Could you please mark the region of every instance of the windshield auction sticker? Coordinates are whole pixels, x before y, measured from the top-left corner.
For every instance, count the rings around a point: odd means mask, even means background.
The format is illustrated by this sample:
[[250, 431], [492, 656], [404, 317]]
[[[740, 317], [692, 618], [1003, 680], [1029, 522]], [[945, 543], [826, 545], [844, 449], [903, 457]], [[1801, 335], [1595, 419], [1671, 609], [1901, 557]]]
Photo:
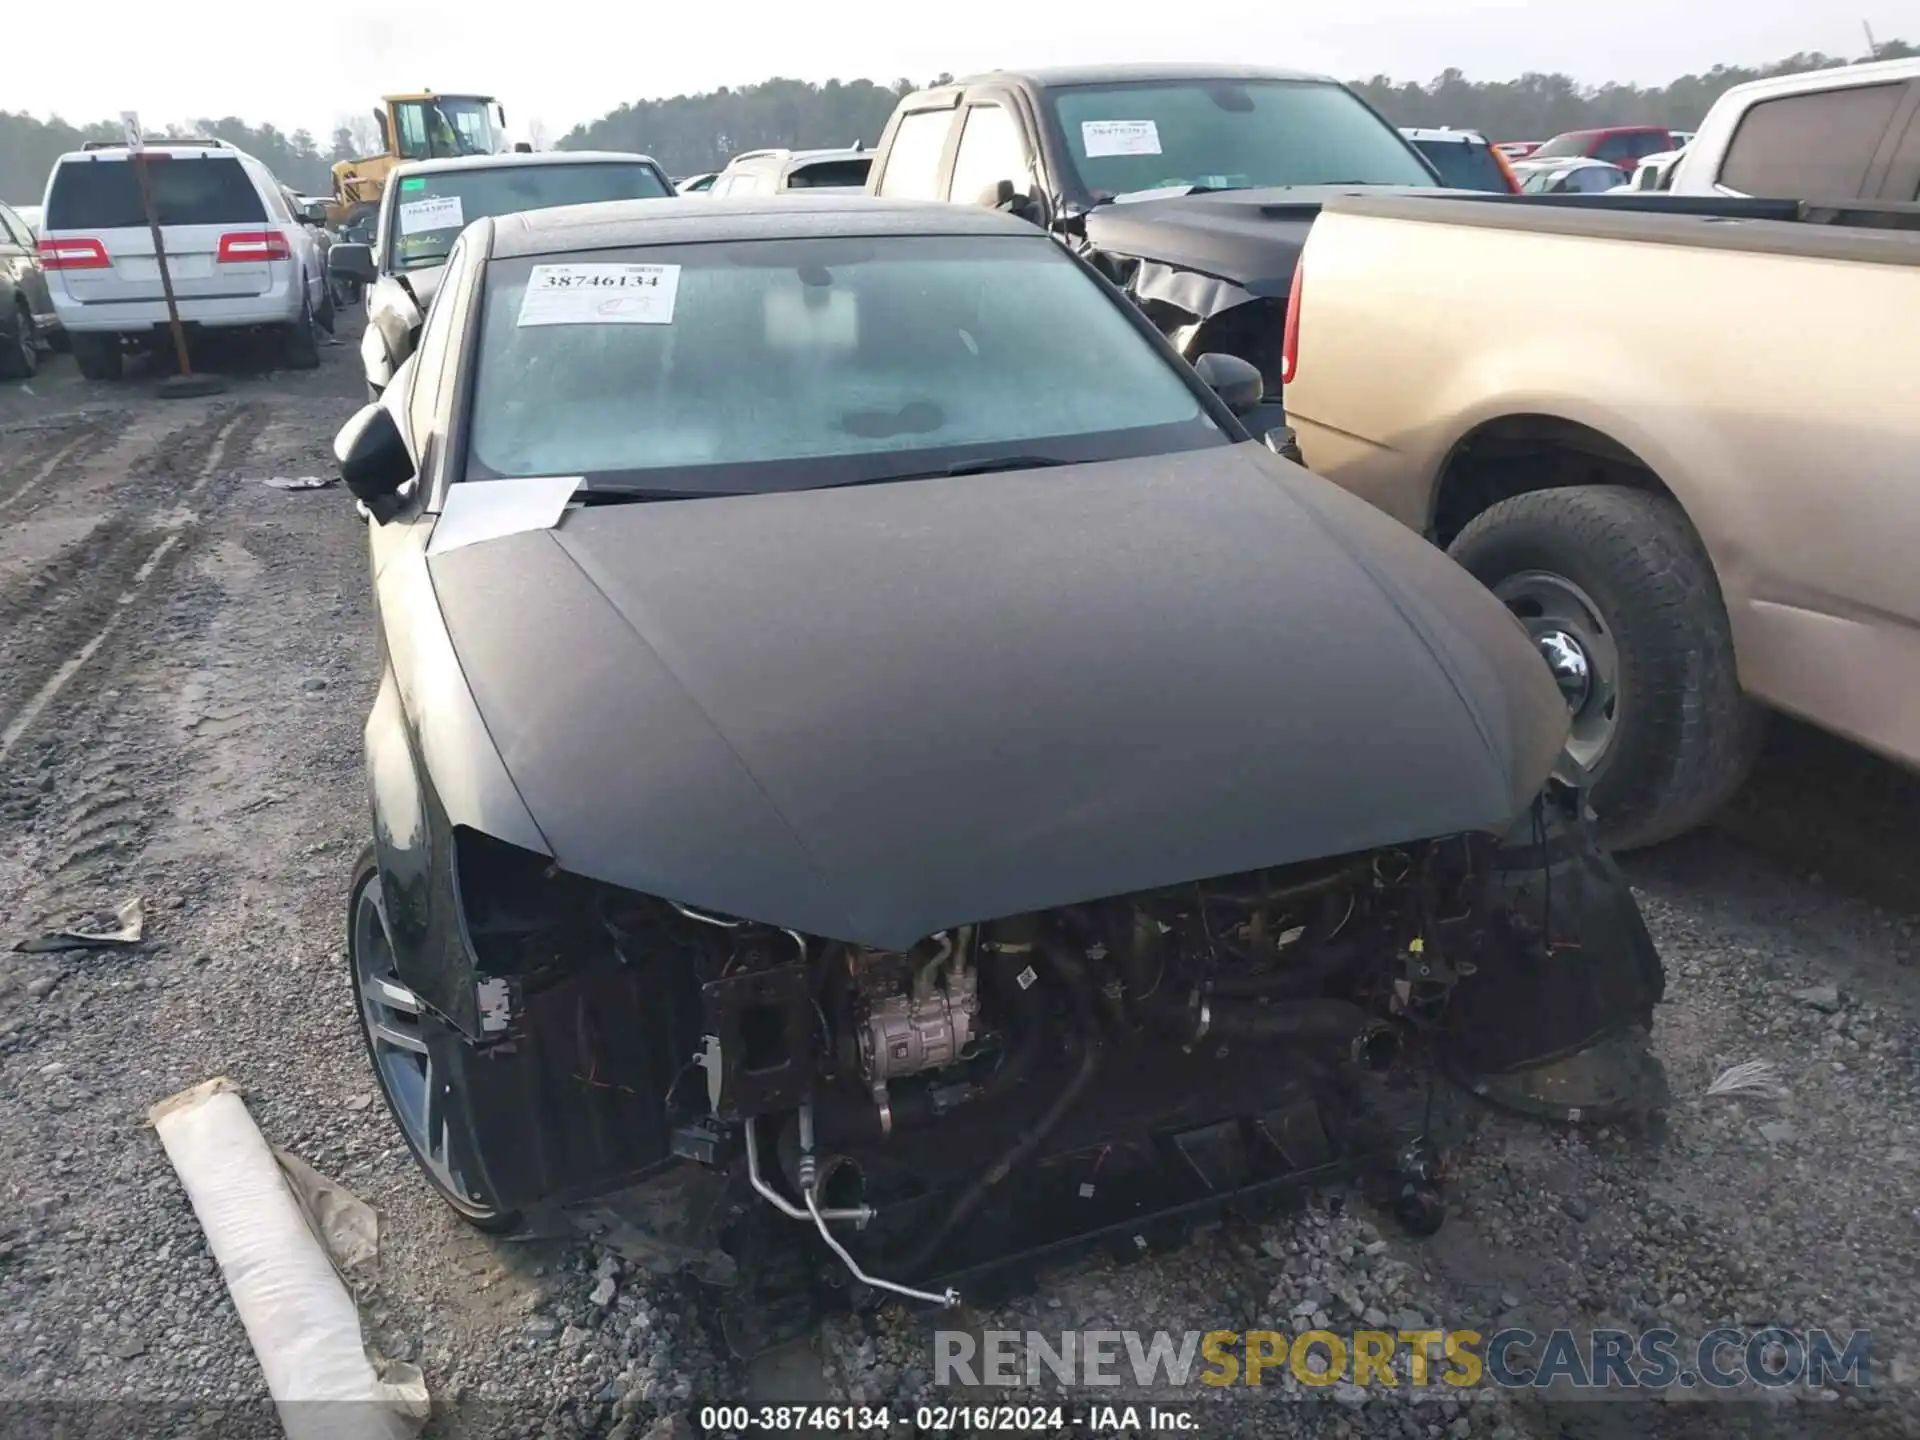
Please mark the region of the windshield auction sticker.
[[1162, 151], [1155, 120], [1133, 121], [1083, 121], [1081, 127], [1084, 153], [1087, 158], [1129, 155], [1160, 155]]
[[533, 267], [516, 322], [519, 327], [578, 324], [672, 324], [681, 266], [637, 264], [548, 264]]
[[462, 202], [459, 196], [437, 196], [401, 203], [399, 221], [401, 234], [405, 236], [425, 232], [463, 229], [464, 225]]

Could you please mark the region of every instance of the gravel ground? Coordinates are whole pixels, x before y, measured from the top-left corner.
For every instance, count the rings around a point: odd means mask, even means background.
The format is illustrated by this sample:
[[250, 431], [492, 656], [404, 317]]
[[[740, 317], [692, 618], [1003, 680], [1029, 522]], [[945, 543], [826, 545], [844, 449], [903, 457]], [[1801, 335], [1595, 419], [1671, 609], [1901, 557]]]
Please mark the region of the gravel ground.
[[[269, 1432], [262, 1379], [180, 1187], [143, 1118], [152, 1101], [217, 1073], [239, 1082], [264, 1133], [377, 1205], [384, 1226], [378, 1272], [358, 1283], [370, 1343], [422, 1366], [437, 1402], [429, 1434], [668, 1435], [716, 1399], [831, 1400], [902, 1406], [956, 1398], [932, 1385], [932, 1318], [898, 1309], [830, 1322], [816, 1339], [747, 1370], [721, 1357], [693, 1288], [627, 1273], [617, 1259], [568, 1236], [499, 1243], [467, 1230], [428, 1196], [377, 1099], [353, 1019], [342, 950], [346, 874], [366, 831], [359, 731], [375, 687], [363, 539], [342, 492], [273, 490], [266, 476], [329, 473], [328, 441], [358, 395], [351, 325], [317, 374], [241, 373], [222, 397], [163, 403], [146, 380], [91, 386], [61, 361], [33, 386], [0, 388], [0, 932], [8, 942], [142, 895], [149, 935], [134, 951], [0, 959], [0, 1406], [130, 1403], [114, 1433]], [[1657, 1041], [1677, 1095], [1664, 1135], [1560, 1132], [1441, 1097], [1453, 1215], [1436, 1239], [1414, 1242], [1348, 1192], [1322, 1194], [1280, 1221], [1220, 1228], [1126, 1266], [1090, 1261], [1041, 1275], [1020, 1301], [941, 1323], [982, 1331], [1418, 1328], [1783, 1325], [1873, 1329], [1874, 1390], [1732, 1404], [1598, 1404], [1482, 1390], [1384, 1394], [1285, 1384], [1180, 1389], [1209, 1434], [1405, 1436], [1920, 1435], [1912, 1387], [1885, 1383], [1920, 1358], [1920, 853], [1912, 778], [1783, 724], [1759, 780], [1719, 828], [1628, 863], [1670, 973]], [[1757, 1058], [1777, 1067], [1779, 1096], [1707, 1097], [1718, 1071]]]

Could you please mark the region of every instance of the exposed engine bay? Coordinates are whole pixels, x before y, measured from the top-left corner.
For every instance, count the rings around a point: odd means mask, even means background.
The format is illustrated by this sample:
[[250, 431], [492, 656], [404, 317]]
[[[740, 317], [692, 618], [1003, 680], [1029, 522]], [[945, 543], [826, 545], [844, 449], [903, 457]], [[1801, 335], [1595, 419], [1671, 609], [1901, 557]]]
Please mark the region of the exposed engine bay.
[[772, 1257], [821, 1281], [944, 1303], [990, 1268], [1092, 1239], [1146, 1247], [1157, 1229], [1287, 1183], [1369, 1164], [1392, 1171], [1394, 1212], [1416, 1230], [1437, 1227], [1442, 1210], [1422, 1136], [1363, 1136], [1352, 1077], [1370, 1070], [1422, 1082], [1444, 1070], [1483, 1094], [1562, 1121], [1663, 1106], [1658, 1070], [1591, 1063], [1623, 1043], [1636, 1056], [1662, 990], [1662, 969], [1623, 878], [1591, 843], [1570, 792], [1542, 799], [1510, 836], [1459, 835], [949, 928], [898, 954], [805, 935], [577, 880], [489, 842], [462, 855], [467, 929], [486, 984], [507, 983], [506, 1034], [463, 1050], [481, 1163], [500, 1193], [567, 1198], [630, 1184], [643, 1210], [655, 1194], [660, 1252], [750, 1287]]

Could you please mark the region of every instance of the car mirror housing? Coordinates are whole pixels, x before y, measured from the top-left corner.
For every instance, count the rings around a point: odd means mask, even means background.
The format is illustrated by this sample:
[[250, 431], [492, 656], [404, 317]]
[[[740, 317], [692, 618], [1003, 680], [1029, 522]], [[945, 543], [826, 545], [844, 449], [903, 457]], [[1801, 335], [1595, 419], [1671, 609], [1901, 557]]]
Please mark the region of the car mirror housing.
[[1219, 352], [1210, 352], [1200, 356], [1194, 363], [1195, 372], [1208, 387], [1213, 390], [1235, 415], [1247, 414], [1259, 406], [1264, 394], [1264, 380], [1256, 366], [1239, 357]]
[[371, 246], [357, 243], [335, 243], [329, 251], [327, 261], [330, 274], [337, 278], [360, 281], [370, 285], [377, 277]]
[[376, 520], [384, 521], [397, 512], [396, 494], [415, 474], [415, 465], [393, 414], [383, 403], [363, 406], [337, 433], [334, 448], [341, 475], [352, 494], [365, 504]]

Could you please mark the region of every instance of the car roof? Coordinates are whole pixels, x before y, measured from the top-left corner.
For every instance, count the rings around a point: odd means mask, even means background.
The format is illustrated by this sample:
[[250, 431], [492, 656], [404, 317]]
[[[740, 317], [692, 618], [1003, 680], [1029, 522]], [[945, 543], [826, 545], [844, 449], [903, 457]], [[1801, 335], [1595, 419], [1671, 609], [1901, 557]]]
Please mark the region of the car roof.
[[1920, 55], [1780, 75], [1746, 82], [1729, 88], [1715, 103], [1736, 106], [1746, 100], [1840, 88], [1851, 88], [1920, 77]]
[[[161, 141], [144, 145], [145, 154], [165, 154], [170, 157], [227, 158], [257, 159], [251, 154], [228, 142], [199, 141], [192, 143], [171, 144]], [[126, 145], [112, 145], [65, 152], [58, 157], [56, 164], [64, 164], [71, 161], [125, 161], [133, 152]]]
[[762, 165], [777, 167], [791, 163], [802, 164], [823, 161], [872, 158], [872, 150], [849, 148], [799, 149], [798, 150], [778, 149], [749, 151], [728, 162], [725, 170], [742, 169]]
[[971, 75], [952, 83], [959, 85], [973, 85], [998, 79], [1019, 81], [1038, 89], [1100, 84], [1206, 80], [1222, 81], [1285, 80], [1339, 83], [1329, 76], [1305, 71], [1258, 66], [1192, 63], [1140, 62], [1115, 64], [1002, 69]]
[[681, 197], [612, 201], [515, 213], [495, 218], [491, 258], [498, 259], [648, 245], [844, 236], [941, 235], [994, 235], [1047, 237], [1029, 222], [979, 207], [933, 202], [885, 200], [860, 195], [831, 195], [803, 192], [776, 197], [704, 197], [696, 201]]
[[651, 156], [633, 152], [587, 151], [542, 151], [538, 152], [511, 152], [410, 161], [394, 167], [390, 175], [404, 177], [476, 169], [509, 168], [530, 165], [617, 163], [642, 162], [658, 166]]

